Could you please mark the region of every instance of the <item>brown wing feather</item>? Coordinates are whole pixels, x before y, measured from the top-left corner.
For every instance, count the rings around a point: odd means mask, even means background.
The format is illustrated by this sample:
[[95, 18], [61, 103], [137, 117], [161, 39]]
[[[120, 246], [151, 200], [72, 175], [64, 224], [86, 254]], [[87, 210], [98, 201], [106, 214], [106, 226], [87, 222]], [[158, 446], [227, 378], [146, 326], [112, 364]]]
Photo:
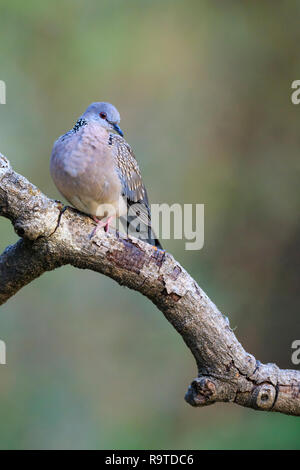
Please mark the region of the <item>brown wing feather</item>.
[[139, 167], [137, 161], [131, 148], [123, 138], [115, 134], [110, 134], [110, 145], [112, 145], [113, 154], [116, 160], [116, 165], [122, 186], [122, 193], [125, 198], [126, 196], [128, 208], [131, 206], [131, 216], [135, 216], [144, 224], [148, 227], [148, 242], [162, 249], [161, 245], [153, 233], [151, 227], [151, 214], [146, 189], [143, 183]]
[[123, 194], [130, 202], [144, 202], [145, 205], [148, 205], [148, 200], [145, 188], [142, 179], [140, 170], [137, 161], [131, 148], [123, 138], [115, 134], [110, 134], [110, 140], [114, 156], [115, 156], [117, 168], [122, 185]]

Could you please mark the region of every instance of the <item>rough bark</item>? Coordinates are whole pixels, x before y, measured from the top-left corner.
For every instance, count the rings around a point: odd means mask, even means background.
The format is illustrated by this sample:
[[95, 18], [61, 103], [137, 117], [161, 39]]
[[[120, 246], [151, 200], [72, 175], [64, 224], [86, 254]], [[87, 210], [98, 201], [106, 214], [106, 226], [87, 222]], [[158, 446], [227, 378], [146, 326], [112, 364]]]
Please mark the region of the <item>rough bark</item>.
[[231, 329], [227, 319], [180, 264], [168, 253], [160, 251], [137, 239], [100, 231], [90, 241], [89, 236], [94, 225], [90, 218], [71, 208], [63, 210], [61, 203], [48, 198], [22, 176], [13, 171], [7, 159], [0, 154], [0, 215], [9, 218], [21, 239], [14, 245], [8, 247], [0, 257], [0, 304], [4, 303], [20, 289], [45, 272], [67, 264], [83, 269], [90, 269], [111, 277], [120, 284], [140, 292], [156, 305], [182, 337], [194, 356], [198, 367], [198, 377], [193, 380], [185, 396], [186, 401], [193, 406], [202, 406], [219, 402], [231, 402], [258, 410], [282, 412], [291, 415], [300, 415], [300, 371], [279, 369], [275, 364], [262, 364], [244, 350]]

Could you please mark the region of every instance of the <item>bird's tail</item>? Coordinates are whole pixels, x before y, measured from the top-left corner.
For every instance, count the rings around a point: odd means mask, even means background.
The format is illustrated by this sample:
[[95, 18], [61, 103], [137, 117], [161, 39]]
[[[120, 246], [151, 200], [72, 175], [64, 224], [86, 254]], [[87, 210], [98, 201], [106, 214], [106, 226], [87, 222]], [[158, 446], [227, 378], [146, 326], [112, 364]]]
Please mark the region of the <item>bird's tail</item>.
[[[159, 240], [156, 238], [154, 240], [154, 246], [159, 249], [163, 251], [164, 251], [164, 249], [161, 244]], [[152, 244], [151, 242], [150, 244]]]
[[[126, 223], [127, 227], [127, 234], [129, 234], [132, 222], [136, 220], [139, 222], [134, 224], [135, 232], [136, 233], [132, 233], [134, 236], [145, 241], [151, 245], [161, 250], [163, 250], [162, 246], [151, 227], [151, 216], [149, 208], [147, 207], [143, 210], [141, 205], [133, 209], [131, 205], [131, 216], [127, 215]], [[123, 216], [120, 218], [124, 220]]]
[[163, 250], [163, 248], [160, 242], [153, 231], [151, 227], [151, 225], [149, 225], [148, 228], [148, 237], [147, 241], [150, 245], [154, 246], [159, 249], [162, 250]]

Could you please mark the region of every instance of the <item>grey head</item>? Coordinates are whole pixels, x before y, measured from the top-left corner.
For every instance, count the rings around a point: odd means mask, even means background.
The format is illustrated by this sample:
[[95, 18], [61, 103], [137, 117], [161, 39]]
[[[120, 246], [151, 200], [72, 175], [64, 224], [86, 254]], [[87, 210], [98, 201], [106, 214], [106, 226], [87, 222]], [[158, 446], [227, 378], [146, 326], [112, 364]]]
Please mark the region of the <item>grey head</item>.
[[88, 122], [93, 121], [98, 123], [109, 131], [115, 131], [123, 137], [123, 132], [119, 126], [120, 120], [120, 115], [118, 111], [112, 104], [104, 102], [94, 102], [88, 107], [81, 117]]

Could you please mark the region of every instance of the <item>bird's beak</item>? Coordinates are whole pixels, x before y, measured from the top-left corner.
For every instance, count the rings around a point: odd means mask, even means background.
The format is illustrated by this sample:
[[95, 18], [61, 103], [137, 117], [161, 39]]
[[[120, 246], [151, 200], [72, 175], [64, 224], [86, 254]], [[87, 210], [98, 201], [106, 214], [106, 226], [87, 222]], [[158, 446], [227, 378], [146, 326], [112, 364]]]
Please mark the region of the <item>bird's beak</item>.
[[118, 125], [114, 123], [113, 126], [114, 129], [119, 135], [123, 137], [124, 135], [122, 130], [121, 129]]

